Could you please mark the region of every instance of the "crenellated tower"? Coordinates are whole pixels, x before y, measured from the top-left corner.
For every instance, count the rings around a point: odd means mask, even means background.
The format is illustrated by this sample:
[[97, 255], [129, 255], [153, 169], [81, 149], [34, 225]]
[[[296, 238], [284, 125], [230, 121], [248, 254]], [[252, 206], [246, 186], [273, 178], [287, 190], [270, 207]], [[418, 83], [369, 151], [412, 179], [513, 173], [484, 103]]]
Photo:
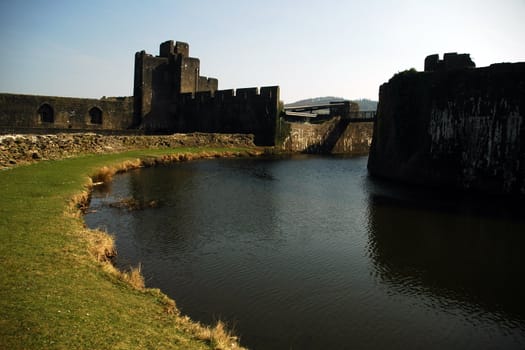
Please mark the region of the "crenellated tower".
[[167, 114], [174, 99], [182, 93], [193, 93], [207, 91], [214, 93], [218, 87], [218, 79], [200, 76], [200, 60], [189, 56], [189, 44], [182, 42], [175, 42], [171, 40], [161, 43], [158, 56], [153, 56], [143, 51], [135, 53], [135, 60], [134, 95], [135, 121], [138, 125], [153, 112], [157, 115], [162, 114]]
[[189, 56], [189, 44], [182, 42], [169, 41], [161, 43], [158, 56], [153, 56], [143, 51], [135, 53], [134, 102], [134, 126], [152, 132], [226, 132], [253, 133], [258, 144], [270, 145], [274, 144], [275, 126], [278, 115], [279, 87], [248, 88], [222, 91], [218, 90], [218, 79], [200, 76], [200, 60]]

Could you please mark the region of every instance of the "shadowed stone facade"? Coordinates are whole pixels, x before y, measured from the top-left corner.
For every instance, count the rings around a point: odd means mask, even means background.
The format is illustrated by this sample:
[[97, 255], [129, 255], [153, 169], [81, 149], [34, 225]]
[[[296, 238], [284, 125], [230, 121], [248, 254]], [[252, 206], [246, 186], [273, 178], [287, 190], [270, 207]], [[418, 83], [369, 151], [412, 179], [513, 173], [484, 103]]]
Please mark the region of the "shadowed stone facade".
[[273, 145], [278, 114], [279, 94], [279, 86], [219, 91], [217, 79], [200, 76], [200, 60], [189, 56], [189, 44], [181, 42], [166, 41], [160, 45], [159, 56], [152, 56], [143, 51], [135, 53], [134, 97], [90, 99], [8, 94], [0, 94], [0, 132], [5, 133], [15, 132], [48, 133], [63, 131], [84, 131], [138, 133], [180, 133], [197, 132], [254, 134], [256, 143], [260, 145]]
[[474, 68], [477, 66], [471, 59], [469, 54], [445, 53], [442, 60], [439, 59], [439, 55], [435, 54], [427, 56], [424, 63], [424, 72], [443, 71], [455, 69]]
[[[398, 74], [381, 86], [378, 107], [368, 165], [370, 174], [406, 182], [463, 189], [474, 189], [497, 194], [525, 194], [525, 63], [500, 63], [478, 69], [467, 55], [446, 56], [442, 62], [433, 55], [425, 60], [425, 72], [406, 71]], [[447, 61], [447, 57], [453, 57], [452, 63]]]
[[0, 130], [4, 133], [16, 132], [49, 133], [61, 131], [83, 131], [100, 132], [104, 131], [125, 132], [131, 127], [133, 120], [133, 101], [132, 97], [112, 98], [92, 99], [46, 96], [9, 94], [0, 94]]
[[246, 88], [234, 90], [218, 90], [218, 79], [200, 76], [200, 60], [189, 56], [189, 44], [181, 42], [166, 41], [160, 45], [159, 56], [148, 55], [145, 51], [137, 52], [135, 57], [134, 104], [134, 124], [149, 132], [189, 132], [250, 133], [255, 135], [255, 143], [261, 145], [274, 145], [275, 132], [278, 115], [279, 87]]

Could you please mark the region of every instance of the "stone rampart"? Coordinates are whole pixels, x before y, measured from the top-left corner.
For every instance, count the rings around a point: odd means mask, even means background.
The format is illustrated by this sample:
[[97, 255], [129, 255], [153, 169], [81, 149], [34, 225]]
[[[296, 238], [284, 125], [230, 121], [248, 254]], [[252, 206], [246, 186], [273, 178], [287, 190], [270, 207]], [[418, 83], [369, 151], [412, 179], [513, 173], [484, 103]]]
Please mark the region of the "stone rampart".
[[421, 72], [410, 71], [397, 74], [380, 88], [379, 102], [368, 166], [370, 174], [406, 182], [460, 189], [473, 189], [496, 194], [525, 194], [525, 63], [501, 63], [482, 68], [466, 68]]

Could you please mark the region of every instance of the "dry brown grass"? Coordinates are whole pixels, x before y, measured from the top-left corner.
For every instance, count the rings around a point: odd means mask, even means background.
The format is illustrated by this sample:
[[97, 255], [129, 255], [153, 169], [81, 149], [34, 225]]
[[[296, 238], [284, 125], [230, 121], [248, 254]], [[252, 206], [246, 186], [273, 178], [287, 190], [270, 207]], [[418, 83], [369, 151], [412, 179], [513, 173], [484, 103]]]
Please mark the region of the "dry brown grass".
[[102, 266], [103, 270], [137, 290], [143, 291], [145, 288], [145, 281], [141, 271], [141, 263], [136, 267], [132, 267], [127, 271], [122, 271], [116, 268], [113, 263], [113, 258], [117, 256], [114, 238], [106, 232], [99, 230], [85, 230], [85, 238], [87, 242], [89, 252], [97, 262], [99, 262]]
[[133, 169], [139, 168], [143, 166], [143, 162], [139, 159], [132, 160], [127, 160], [113, 167], [105, 166], [101, 168], [94, 174], [91, 177], [93, 183], [106, 183], [110, 182], [115, 174], [122, 173], [127, 171]]
[[[145, 285], [144, 278], [141, 273], [141, 265], [128, 271], [120, 271], [114, 266], [112, 260], [117, 254], [114, 237], [102, 230], [97, 230], [87, 229], [83, 231], [83, 237], [86, 242], [87, 248], [94, 260], [102, 264], [102, 269], [111, 275], [125, 282], [137, 290], [145, 290]], [[86, 190], [76, 195], [71, 199], [68, 211], [70, 215], [77, 216], [81, 214], [83, 208], [87, 208], [89, 204], [89, 192]], [[114, 168], [110, 169], [105, 166], [101, 174], [106, 175], [114, 171]], [[91, 182], [86, 186], [91, 190]]]
[[[141, 265], [131, 268], [127, 271], [118, 270], [111, 261], [117, 254], [113, 237], [106, 232], [99, 230], [85, 230], [85, 236], [89, 252], [100, 265], [104, 271], [115, 278], [124, 282], [136, 290], [153, 295], [163, 307], [166, 314], [172, 316], [175, 323], [181, 328], [197, 339], [207, 342], [216, 350], [240, 350], [245, 349], [239, 345], [239, 339], [230, 332], [222, 321], [218, 321], [214, 327], [205, 326], [192, 320], [187, 316], [182, 316], [176, 305], [175, 301], [157, 289], [146, 288]], [[70, 211], [78, 216], [88, 207], [90, 198], [90, 191], [94, 183], [106, 183], [112, 180], [115, 174], [142, 167], [158, 166], [178, 162], [207, 158], [241, 156], [242, 152], [215, 152], [211, 151], [194, 154], [173, 154], [160, 157], [133, 160], [124, 162], [114, 167], [103, 167], [92, 176], [86, 186], [87, 190], [73, 197], [71, 201]]]
[[206, 326], [192, 320], [187, 316], [181, 315], [180, 312], [176, 306], [175, 301], [167, 296], [158, 289], [147, 288], [143, 291], [153, 296], [164, 306], [165, 313], [174, 316], [175, 323], [182, 329], [192, 335], [197, 339], [207, 342], [215, 349], [220, 350], [241, 350], [246, 349], [239, 345], [239, 339], [229, 331], [225, 323], [219, 320], [216, 325], [212, 327]]
[[239, 345], [239, 339], [227, 330], [227, 326], [223, 322], [219, 320], [216, 325], [212, 327], [204, 326], [197, 322], [192, 321], [188, 316], [182, 316], [178, 318], [177, 322], [181, 328], [194, 335], [197, 339], [208, 342], [214, 349], [221, 350], [239, 350], [246, 349]]
[[117, 254], [114, 238], [106, 232], [99, 230], [86, 230], [85, 234], [85, 238], [88, 244], [88, 249], [91, 255], [99, 262], [110, 262]]
[[141, 271], [142, 267], [140, 263], [137, 267], [131, 267], [129, 271], [126, 271], [120, 272], [120, 279], [127, 283], [135, 289], [138, 290], [143, 291], [145, 288], [145, 281]]
[[141, 265], [131, 268], [127, 271], [120, 271], [112, 264], [111, 260], [114, 249], [114, 240], [106, 233], [102, 231], [91, 230], [91, 237], [90, 252], [97, 261], [102, 264], [102, 269], [107, 273], [126, 283], [136, 290], [153, 295], [163, 307], [166, 314], [175, 317], [174, 320], [181, 328], [191, 334], [197, 339], [207, 342], [215, 349], [220, 350], [240, 350], [245, 349], [238, 344], [239, 339], [230, 332], [222, 321], [218, 321], [216, 325], [212, 327], [206, 326], [192, 320], [186, 316], [181, 316], [180, 312], [176, 306], [175, 301], [164, 294], [158, 289], [150, 289], [145, 287], [145, 281], [141, 271]]
[[91, 194], [92, 183], [90, 178], [89, 182], [86, 186], [87, 189], [73, 196], [69, 202], [67, 208], [66, 215], [70, 217], [79, 217], [86, 212], [89, 206]]
[[222, 321], [218, 321], [214, 327], [206, 327], [206, 332], [204, 332], [204, 336], [203, 340], [209, 339], [214, 347], [218, 349], [240, 349], [240, 346], [238, 346], [238, 339], [234, 336], [228, 331], [226, 325]]
[[159, 289], [157, 288], [145, 288], [144, 292], [151, 295], [156, 299], [158, 303], [162, 305], [164, 309], [164, 312], [169, 315], [180, 316], [180, 312], [176, 306], [176, 304], [174, 300], [170, 298]]
[[107, 183], [111, 181], [115, 173], [115, 169], [105, 166], [101, 168], [95, 173], [95, 174], [91, 176], [93, 183]]
[[244, 155], [254, 156], [263, 154], [262, 152], [257, 150], [251, 150], [242, 152], [238, 151], [216, 151], [210, 150], [208, 151], [204, 151], [197, 153], [186, 153], [166, 155], [156, 158], [151, 158], [142, 160], [142, 165], [148, 167], [153, 166], [164, 165], [169, 164], [175, 162], [182, 162], [195, 160], [202, 159], [206, 159], [224, 157], [238, 157]]
[[136, 159], [132, 160], [128, 160], [121, 163], [115, 167], [115, 173], [120, 173], [139, 168], [143, 166], [142, 161], [139, 159]]

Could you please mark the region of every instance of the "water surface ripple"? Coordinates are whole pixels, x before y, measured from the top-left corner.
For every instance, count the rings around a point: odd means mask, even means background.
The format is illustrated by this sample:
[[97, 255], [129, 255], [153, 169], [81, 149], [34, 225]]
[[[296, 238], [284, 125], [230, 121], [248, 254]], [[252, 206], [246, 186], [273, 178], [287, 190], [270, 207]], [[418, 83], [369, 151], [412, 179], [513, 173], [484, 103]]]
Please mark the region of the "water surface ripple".
[[[367, 158], [329, 158], [304, 156], [291, 159], [226, 159], [181, 163], [168, 167], [144, 169], [117, 176], [109, 187], [95, 191], [86, 221], [90, 227], [102, 227], [116, 235], [119, 267], [142, 264], [148, 286], [160, 288], [175, 299], [180, 309], [194, 319], [209, 323], [222, 319], [233, 325], [243, 344], [255, 349], [525, 349], [525, 289], [521, 280], [525, 274], [524, 242], [525, 220], [523, 205], [500, 200], [398, 186], [369, 179], [366, 170]], [[133, 211], [111, 207], [111, 203], [130, 196], [143, 203], [156, 202], [158, 207]]]

